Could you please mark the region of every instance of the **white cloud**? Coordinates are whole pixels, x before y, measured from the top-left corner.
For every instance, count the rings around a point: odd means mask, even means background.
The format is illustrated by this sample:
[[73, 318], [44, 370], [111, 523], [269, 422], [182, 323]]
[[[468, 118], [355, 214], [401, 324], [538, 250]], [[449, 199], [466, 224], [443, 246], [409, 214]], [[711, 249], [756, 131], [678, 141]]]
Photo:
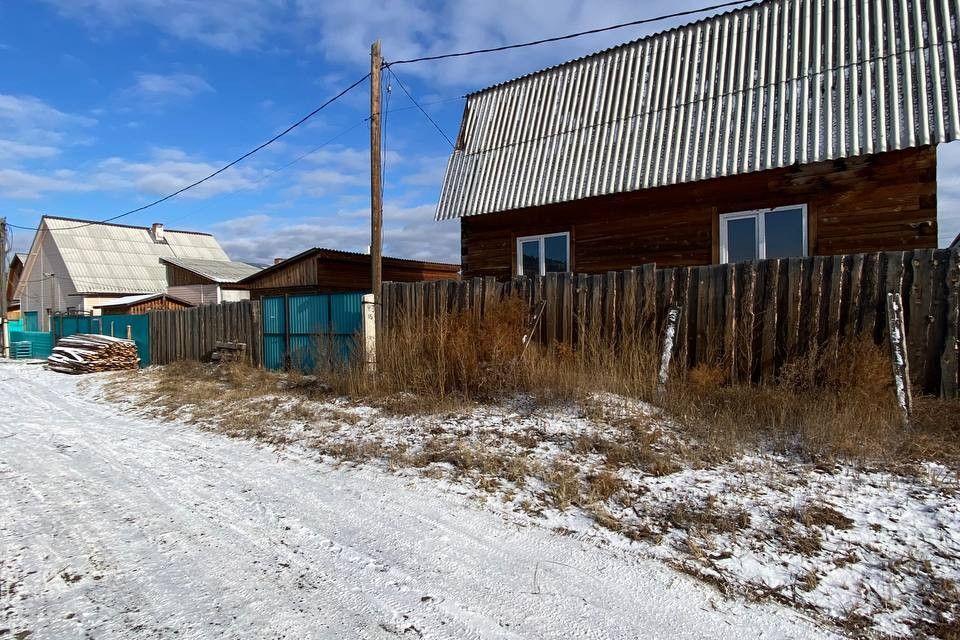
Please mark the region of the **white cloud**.
[[152, 100], [179, 99], [187, 98], [201, 93], [213, 91], [212, 87], [200, 76], [184, 73], [161, 74], [153, 73], [139, 73], [131, 91], [141, 97]]
[[[276, 257], [290, 257], [312, 247], [321, 247], [352, 251], [365, 252], [370, 240], [369, 209], [338, 212], [325, 217], [314, 217], [295, 219], [276, 219], [260, 214], [224, 221], [212, 226], [223, 247], [233, 259], [258, 263], [271, 263]], [[387, 202], [384, 208], [384, 254], [395, 257], [452, 262], [459, 262], [459, 225], [455, 222], [439, 223], [433, 220], [434, 204], [408, 206]]]
[[62, 171], [47, 175], [37, 174], [15, 169], [0, 169], [0, 195], [11, 198], [26, 199], [34, 199], [51, 192], [83, 192], [95, 190], [96, 187], [83, 180], [77, 178], [70, 172]]
[[24, 143], [11, 140], [0, 139], [0, 160], [15, 162], [19, 160], [48, 158], [58, 155], [60, 151], [55, 147], [47, 145], [37, 145]]
[[[131, 190], [150, 195], [165, 195], [178, 190], [214, 172], [225, 163], [203, 161], [190, 156], [180, 149], [170, 148], [153, 149], [148, 160], [137, 161], [118, 157], [109, 158], [100, 162], [92, 178], [96, 185], [105, 190]], [[238, 166], [227, 170], [208, 181], [184, 193], [182, 197], [201, 198], [257, 187], [261, 173], [254, 168]]]
[[0, 129], [7, 138], [21, 143], [33, 145], [46, 145], [55, 144], [65, 141], [76, 129], [90, 127], [97, 123], [93, 118], [66, 113], [55, 108], [37, 97], [0, 94]]
[[146, 23], [177, 39], [197, 42], [210, 47], [234, 52], [258, 48], [264, 43], [269, 33], [282, 26], [287, 16], [285, 0], [143, 0], [136, 2], [125, 0], [46, 0], [65, 16], [79, 20], [99, 35], [106, 29], [115, 29], [138, 23]]

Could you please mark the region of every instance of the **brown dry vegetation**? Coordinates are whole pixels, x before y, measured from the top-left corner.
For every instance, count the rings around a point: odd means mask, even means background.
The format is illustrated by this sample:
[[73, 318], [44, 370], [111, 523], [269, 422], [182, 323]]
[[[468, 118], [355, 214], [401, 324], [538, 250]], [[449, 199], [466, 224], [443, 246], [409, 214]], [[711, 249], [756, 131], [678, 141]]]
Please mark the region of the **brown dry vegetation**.
[[[610, 392], [659, 404], [694, 440], [686, 453], [705, 463], [728, 459], [753, 449], [795, 454], [806, 460], [828, 461], [832, 458], [881, 463], [936, 459], [954, 463], [960, 456], [960, 403], [918, 397], [911, 430], [904, 430], [893, 398], [889, 360], [884, 348], [864, 339], [796, 358], [782, 367], [775, 382], [763, 385], [731, 384], [723, 366], [701, 366], [689, 372], [675, 372], [664, 396], [655, 395], [656, 339], [637, 334], [621, 339], [615, 346], [599, 335], [587, 335], [575, 346], [563, 344], [547, 349], [533, 343], [524, 352], [521, 339], [528, 326], [527, 308], [521, 300], [511, 299], [492, 305], [482, 318], [471, 312], [447, 314], [437, 318], [404, 318], [382, 338], [383, 348], [376, 377], [351, 372], [333, 385], [340, 391], [402, 413], [455, 408], [465, 402], [495, 400], [517, 393], [529, 394], [542, 401], [572, 401], [584, 403], [591, 392]], [[610, 457], [624, 455], [631, 459], [639, 453], [615, 449], [601, 452]], [[617, 445], [624, 450], [641, 443], [623, 442]]]

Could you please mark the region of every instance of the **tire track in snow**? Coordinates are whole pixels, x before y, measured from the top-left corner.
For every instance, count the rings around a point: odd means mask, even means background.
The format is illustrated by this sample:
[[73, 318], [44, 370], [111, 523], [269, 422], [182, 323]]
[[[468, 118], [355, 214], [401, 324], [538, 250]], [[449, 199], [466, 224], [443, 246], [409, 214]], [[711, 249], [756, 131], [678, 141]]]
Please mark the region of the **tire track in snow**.
[[[100, 581], [85, 575], [73, 584], [55, 579], [10, 601], [12, 615], [0, 625], [33, 630], [35, 639], [86, 633], [108, 638], [165, 637], [175, 628], [182, 637], [453, 638], [579, 638], [824, 637], [825, 631], [778, 607], [725, 603], [723, 612], [708, 609], [716, 596], [703, 586], [655, 563], [534, 528], [520, 528], [427, 480], [361, 469], [337, 468], [182, 426], [156, 423], [80, 397], [74, 379], [21, 365], [0, 364], [0, 415], [18, 415], [13, 437], [0, 439], [0, 505], [10, 507], [15, 517], [0, 519], [0, 539], [4, 546], [26, 546], [28, 551], [12, 557], [18, 575], [32, 570], [51, 575], [66, 561], [73, 571], [101, 571]], [[30, 549], [30, 537], [44, 536], [44, 546]], [[538, 566], [539, 593], [534, 593], [533, 573]]]

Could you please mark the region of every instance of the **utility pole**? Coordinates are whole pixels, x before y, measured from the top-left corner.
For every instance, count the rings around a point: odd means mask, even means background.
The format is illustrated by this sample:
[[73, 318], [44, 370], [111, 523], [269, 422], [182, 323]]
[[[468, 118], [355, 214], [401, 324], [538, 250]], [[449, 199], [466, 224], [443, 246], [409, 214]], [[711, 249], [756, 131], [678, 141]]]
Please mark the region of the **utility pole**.
[[381, 44], [378, 39], [371, 46], [370, 99], [370, 151], [371, 173], [371, 284], [375, 304], [379, 304], [382, 277], [381, 266], [382, 236], [382, 217], [381, 110], [381, 69], [382, 65]]
[[8, 303], [7, 296], [8, 274], [8, 262], [7, 258], [8, 242], [6, 218], [0, 218], [0, 357], [9, 357], [7, 314]]

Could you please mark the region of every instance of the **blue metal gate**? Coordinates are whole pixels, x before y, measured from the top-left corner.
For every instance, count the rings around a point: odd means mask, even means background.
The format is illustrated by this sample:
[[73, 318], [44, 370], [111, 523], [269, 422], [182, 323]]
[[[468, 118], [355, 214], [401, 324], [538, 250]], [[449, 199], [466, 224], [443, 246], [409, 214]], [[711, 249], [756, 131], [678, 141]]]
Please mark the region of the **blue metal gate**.
[[136, 342], [141, 367], [149, 366], [150, 362], [149, 327], [148, 315], [142, 314], [137, 315], [76, 316], [66, 315], [57, 315], [51, 316], [51, 328], [56, 341], [60, 338], [80, 333], [106, 335], [124, 339], [129, 335]]
[[355, 351], [356, 339], [362, 328], [362, 293], [339, 293], [335, 294], [311, 294], [263, 297], [261, 304], [263, 327], [263, 362], [265, 367], [273, 370], [292, 368], [304, 371], [311, 371], [322, 368], [339, 366], [349, 361]]

